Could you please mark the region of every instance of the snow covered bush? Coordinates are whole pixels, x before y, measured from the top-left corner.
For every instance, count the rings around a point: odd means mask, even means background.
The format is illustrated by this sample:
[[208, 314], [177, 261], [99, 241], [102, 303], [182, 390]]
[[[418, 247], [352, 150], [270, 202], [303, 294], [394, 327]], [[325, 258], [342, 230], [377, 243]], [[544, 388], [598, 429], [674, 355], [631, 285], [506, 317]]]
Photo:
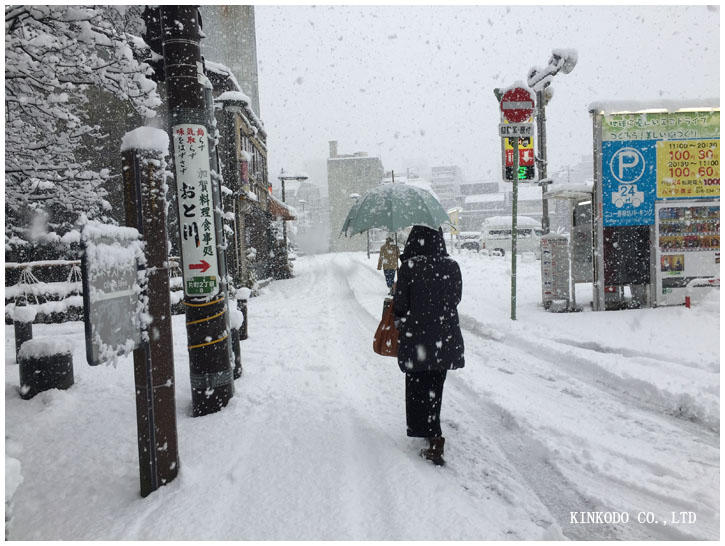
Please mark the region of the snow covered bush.
[[[28, 6], [6, 6], [5, 38], [6, 148], [6, 253], [9, 244], [17, 246], [54, 232], [62, 234], [69, 231], [82, 213], [91, 219], [107, 221], [110, 207], [102, 184], [110, 175], [110, 169], [94, 167], [82, 152], [89, 142], [98, 143], [104, 140], [96, 119], [88, 115], [90, 93], [105, 93], [130, 105], [140, 116], [151, 117], [160, 103], [155, 84], [146, 77], [149, 66], [138, 60], [133, 51], [146, 45], [132, 34], [140, 29], [139, 8], [127, 9], [120, 6]], [[107, 143], [105, 149], [118, 162], [118, 143]], [[39, 229], [45, 222], [48, 228]]]

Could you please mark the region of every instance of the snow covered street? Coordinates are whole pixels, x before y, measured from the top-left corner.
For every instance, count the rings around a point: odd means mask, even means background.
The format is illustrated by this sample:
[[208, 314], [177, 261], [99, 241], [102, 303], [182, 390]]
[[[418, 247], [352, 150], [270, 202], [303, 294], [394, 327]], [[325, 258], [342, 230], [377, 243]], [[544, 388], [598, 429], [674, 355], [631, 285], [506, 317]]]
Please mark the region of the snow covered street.
[[[69, 391], [45, 391], [29, 401], [20, 400], [12, 325], [5, 328], [6, 481], [21, 481], [11, 500], [7, 538], [19, 540], [155, 539], [274, 540], [718, 539], [720, 522], [719, 292], [693, 306], [596, 313], [552, 314], [540, 308], [539, 261], [519, 259], [518, 322], [509, 321], [509, 259], [468, 252], [454, 255], [463, 273], [463, 300], [459, 308], [465, 344], [466, 368], [448, 373], [443, 395], [442, 426], [446, 440], [446, 467], [436, 468], [416, 455], [424, 442], [405, 436], [404, 377], [393, 358], [377, 356], [371, 346], [386, 289], [382, 272], [376, 271], [377, 255], [345, 253], [298, 257], [293, 279], [273, 282], [249, 302], [249, 339], [241, 343], [244, 371], [229, 406], [217, 414], [192, 419], [184, 316], [173, 317], [180, 469], [178, 479], [144, 499], [139, 496], [132, 358], [123, 359], [114, 367], [86, 365], [82, 322], [34, 326], [35, 337], [60, 336], [74, 343], [75, 384]], [[582, 523], [581, 512], [627, 513], [628, 523]], [[589, 302], [590, 293], [577, 293], [579, 303]]]

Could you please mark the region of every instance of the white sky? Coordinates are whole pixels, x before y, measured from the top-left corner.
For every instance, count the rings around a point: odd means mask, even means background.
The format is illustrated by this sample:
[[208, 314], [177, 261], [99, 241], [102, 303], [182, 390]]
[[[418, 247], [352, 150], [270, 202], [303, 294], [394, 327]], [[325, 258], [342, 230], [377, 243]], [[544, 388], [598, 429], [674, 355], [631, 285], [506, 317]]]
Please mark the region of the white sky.
[[338, 140], [339, 153], [362, 151], [381, 157], [385, 170], [417, 167], [425, 177], [430, 166], [457, 163], [469, 180], [499, 180], [501, 169], [498, 104], [492, 89], [525, 80], [531, 66], [545, 66], [554, 47], [577, 49], [579, 60], [573, 72], [556, 76], [552, 85], [555, 94], [546, 111], [550, 174], [592, 152], [592, 132], [588, 104], [601, 100], [646, 100], [719, 98], [719, 6], [514, 6], [510, 7], [448, 6], [256, 6], [256, 15], [261, 115], [267, 129], [271, 180], [284, 167], [287, 171], [305, 169], [315, 178], [323, 177], [329, 140]]

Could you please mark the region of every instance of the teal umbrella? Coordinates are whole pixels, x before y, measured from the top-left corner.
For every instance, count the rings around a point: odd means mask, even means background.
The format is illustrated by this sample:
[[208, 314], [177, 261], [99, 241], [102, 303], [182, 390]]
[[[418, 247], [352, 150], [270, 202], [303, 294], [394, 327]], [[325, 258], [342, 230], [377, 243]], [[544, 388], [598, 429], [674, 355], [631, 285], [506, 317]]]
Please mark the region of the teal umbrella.
[[397, 231], [413, 225], [423, 225], [436, 229], [444, 223], [449, 223], [450, 219], [438, 200], [429, 192], [413, 185], [388, 183], [373, 188], [360, 197], [350, 210], [342, 228], [342, 232], [349, 236], [364, 232], [373, 228], [387, 229], [389, 231]]

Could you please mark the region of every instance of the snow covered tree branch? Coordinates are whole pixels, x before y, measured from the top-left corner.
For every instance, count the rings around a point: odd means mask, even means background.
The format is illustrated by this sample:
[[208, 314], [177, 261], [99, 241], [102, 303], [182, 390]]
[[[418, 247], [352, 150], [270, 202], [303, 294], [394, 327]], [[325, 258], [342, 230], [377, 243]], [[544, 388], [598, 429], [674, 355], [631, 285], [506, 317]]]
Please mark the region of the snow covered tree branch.
[[[56, 230], [67, 231], [81, 214], [103, 221], [110, 207], [105, 199], [106, 191], [102, 185], [109, 175], [109, 169], [93, 169], [80, 151], [90, 142], [98, 143], [103, 136], [97, 124], [88, 114], [88, 91], [95, 88], [131, 105], [134, 111], [142, 117], [154, 117], [154, 110], [160, 103], [155, 84], [145, 76], [150, 70], [147, 64], [139, 61], [134, 51], [145, 44], [134, 35], [141, 23], [138, 9], [115, 6], [5, 6], [6, 169], [6, 237], [18, 235], [22, 240], [35, 214], [46, 214]], [[117, 154], [117, 143], [107, 143], [109, 154]]]

